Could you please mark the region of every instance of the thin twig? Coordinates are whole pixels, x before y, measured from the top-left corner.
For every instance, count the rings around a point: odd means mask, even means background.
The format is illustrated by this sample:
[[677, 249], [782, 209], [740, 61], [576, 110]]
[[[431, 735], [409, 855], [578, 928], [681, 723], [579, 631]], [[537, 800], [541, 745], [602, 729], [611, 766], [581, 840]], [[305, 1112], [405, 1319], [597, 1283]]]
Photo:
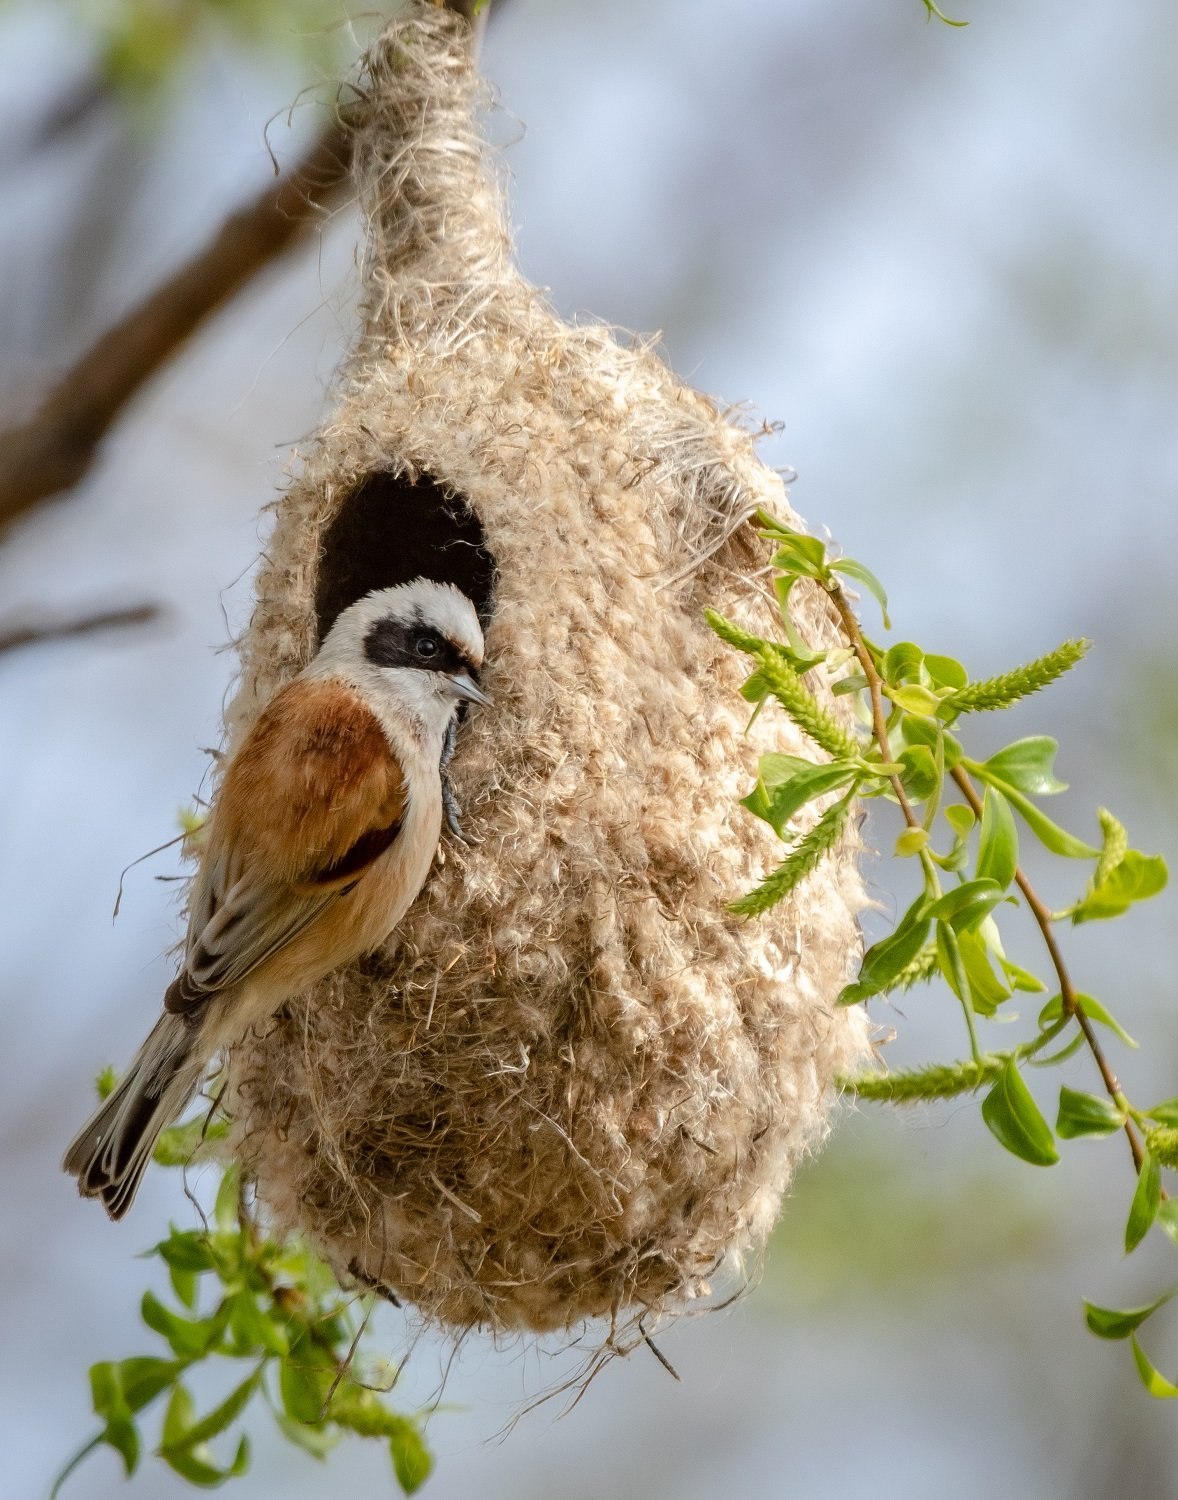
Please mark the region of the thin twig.
[[[1015, 880], [1041, 933], [1060, 986], [1063, 1015], [1075, 1017], [1099, 1070], [1106, 1090], [1119, 1109], [1123, 1107], [1124, 1095], [1074, 987], [1055, 936], [1051, 912], [1035, 891], [1021, 867], [1016, 870]], [[846, 636], [864, 672], [870, 696], [875, 739], [885, 760], [891, 755], [883, 699], [882, 683], [855, 616], [841, 586], [833, 582], [825, 586], [838, 613]], [[954, 767], [950, 774], [980, 822], [984, 805], [966, 772], [960, 767]], [[1129, 1144], [1135, 1169], [1140, 1172], [1143, 1162], [1142, 1145], [1132, 1119], [1126, 1118], [1124, 1128]], [[889, 778], [909, 827], [922, 826], [904, 792], [897, 776]]]
[[43, 642], [72, 638], [112, 628], [124, 628], [148, 623], [159, 618], [161, 613], [159, 606], [148, 602], [137, 606], [97, 612], [80, 618], [41, 625], [26, 625], [0, 629], [0, 654]]
[[[1099, 1070], [1107, 1093], [1120, 1108], [1124, 1097], [1119, 1082], [1096, 1035], [1092, 1020], [1085, 1014], [1054, 933], [1054, 920], [1049, 909], [1035, 891], [1024, 871], [1019, 866], [1015, 873], [1015, 880], [1041, 933], [1060, 987], [1062, 1012], [1066, 1015], [1075, 1016]], [[950, 774], [977, 818], [981, 820], [983, 805], [969, 776], [961, 767], [955, 767]], [[1124, 1126], [1136, 1170], [1140, 1172], [1143, 1162], [1142, 1145], [1132, 1119], [1126, 1118]]]

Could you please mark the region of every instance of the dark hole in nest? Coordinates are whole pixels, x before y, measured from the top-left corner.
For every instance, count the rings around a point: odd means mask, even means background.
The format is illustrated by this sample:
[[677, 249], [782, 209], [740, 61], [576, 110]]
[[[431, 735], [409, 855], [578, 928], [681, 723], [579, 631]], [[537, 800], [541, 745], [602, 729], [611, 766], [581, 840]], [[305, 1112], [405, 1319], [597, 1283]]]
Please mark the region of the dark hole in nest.
[[485, 628], [491, 616], [495, 569], [478, 516], [463, 498], [424, 473], [415, 480], [392, 472], [369, 474], [346, 499], [325, 533], [317, 579], [315, 603], [319, 640], [323, 639], [340, 612], [372, 590], [402, 584], [420, 576], [456, 585], [471, 598]]

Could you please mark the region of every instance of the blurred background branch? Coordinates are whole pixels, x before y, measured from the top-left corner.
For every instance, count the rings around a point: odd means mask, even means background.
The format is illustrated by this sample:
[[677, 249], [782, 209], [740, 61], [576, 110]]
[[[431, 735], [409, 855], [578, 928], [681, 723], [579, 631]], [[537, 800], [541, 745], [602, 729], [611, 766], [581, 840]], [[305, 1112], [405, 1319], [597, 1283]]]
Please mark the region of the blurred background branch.
[[[295, 168], [228, 217], [201, 248], [102, 335], [53, 387], [30, 419], [0, 432], [0, 531], [40, 503], [73, 487], [89, 472], [106, 435], [131, 400], [212, 314], [233, 298], [274, 261], [302, 242], [331, 206], [343, 198], [350, 180], [351, 143], [346, 121], [338, 119], [326, 127]], [[53, 112], [37, 136], [42, 145], [83, 123], [107, 96], [107, 85], [96, 77], [78, 86]], [[126, 61], [127, 44], [109, 43], [108, 72], [139, 77], [147, 71], [146, 61]], [[438, 0], [439, 5], [480, 24], [491, 7], [483, 0]]]
[[155, 621], [160, 618], [162, 612], [157, 604], [146, 603], [136, 606], [100, 611], [69, 620], [7, 626], [0, 624], [0, 655], [30, 645], [87, 635], [102, 631], [137, 626]]

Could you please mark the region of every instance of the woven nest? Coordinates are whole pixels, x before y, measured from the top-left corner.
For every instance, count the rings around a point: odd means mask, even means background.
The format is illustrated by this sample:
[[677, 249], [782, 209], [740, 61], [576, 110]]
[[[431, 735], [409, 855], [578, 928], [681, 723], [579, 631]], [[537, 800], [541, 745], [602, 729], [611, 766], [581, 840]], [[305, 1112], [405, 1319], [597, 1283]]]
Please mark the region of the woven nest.
[[[276, 688], [305, 665], [334, 615], [363, 592], [423, 574], [460, 583], [486, 621], [486, 687], [494, 702], [463, 727], [452, 773], [471, 847], [447, 839], [424, 891], [380, 954], [323, 982], [233, 1049], [228, 1061], [232, 1141], [278, 1229], [302, 1229], [341, 1275], [384, 1286], [451, 1328], [558, 1330], [604, 1314], [613, 1326], [699, 1298], [765, 1238], [797, 1160], [821, 1138], [836, 1076], [862, 1057], [862, 1019], [832, 1004], [857, 955], [860, 888], [849, 843], [769, 918], [746, 922], [724, 908], [782, 857], [772, 833], [737, 806], [764, 748], [810, 753], [783, 715], [767, 711], [747, 737], [741, 663], [703, 625], [705, 603], [766, 629], [769, 609], [749, 578], [763, 554], [746, 521], [758, 504], [791, 516], [779, 478], [756, 459], [749, 435], [672, 375], [648, 348], [621, 346], [606, 328], [565, 326], [514, 268], [495, 162], [475, 123], [483, 102], [465, 22], [428, 4], [409, 5], [366, 59], [357, 177], [367, 222], [365, 330], [341, 378], [338, 402], [278, 506], [227, 728], [235, 740]], [[798, 622], [814, 641], [832, 637], [819, 597], [801, 603]]]

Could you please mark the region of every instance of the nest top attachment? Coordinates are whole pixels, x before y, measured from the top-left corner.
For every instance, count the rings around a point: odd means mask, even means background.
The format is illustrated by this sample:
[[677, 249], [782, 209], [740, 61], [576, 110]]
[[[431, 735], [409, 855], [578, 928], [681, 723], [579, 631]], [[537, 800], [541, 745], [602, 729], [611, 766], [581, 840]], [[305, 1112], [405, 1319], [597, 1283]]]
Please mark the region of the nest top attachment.
[[[279, 1227], [304, 1230], [341, 1275], [386, 1287], [448, 1326], [547, 1331], [606, 1317], [612, 1348], [645, 1315], [673, 1311], [707, 1294], [719, 1271], [737, 1272], [771, 1227], [795, 1163], [823, 1134], [835, 1077], [864, 1051], [863, 1019], [833, 1005], [859, 947], [854, 914], [864, 902], [849, 844], [767, 919], [744, 922], [724, 908], [781, 857], [772, 834], [737, 805], [765, 748], [810, 753], [785, 718], [766, 711], [747, 736], [740, 666], [703, 625], [705, 604], [764, 630], [769, 605], [752, 579], [763, 558], [746, 520], [758, 504], [791, 516], [778, 476], [759, 463], [747, 434], [673, 376], [647, 346], [622, 346], [605, 327], [564, 325], [514, 267], [495, 159], [477, 129], [483, 98], [464, 21], [421, 2], [400, 13], [368, 58], [356, 163], [366, 222], [364, 323], [334, 405], [277, 508], [227, 731], [238, 736], [277, 686], [303, 667], [333, 615], [360, 593], [422, 573], [461, 584], [486, 620], [488, 709], [463, 729], [451, 773], [474, 846], [446, 843], [425, 889], [383, 951], [288, 1005], [265, 1035], [251, 1035], [229, 1055], [232, 1142]], [[821, 598], [800, 601], [797, 623], [815, 642], [834, 638]]]

